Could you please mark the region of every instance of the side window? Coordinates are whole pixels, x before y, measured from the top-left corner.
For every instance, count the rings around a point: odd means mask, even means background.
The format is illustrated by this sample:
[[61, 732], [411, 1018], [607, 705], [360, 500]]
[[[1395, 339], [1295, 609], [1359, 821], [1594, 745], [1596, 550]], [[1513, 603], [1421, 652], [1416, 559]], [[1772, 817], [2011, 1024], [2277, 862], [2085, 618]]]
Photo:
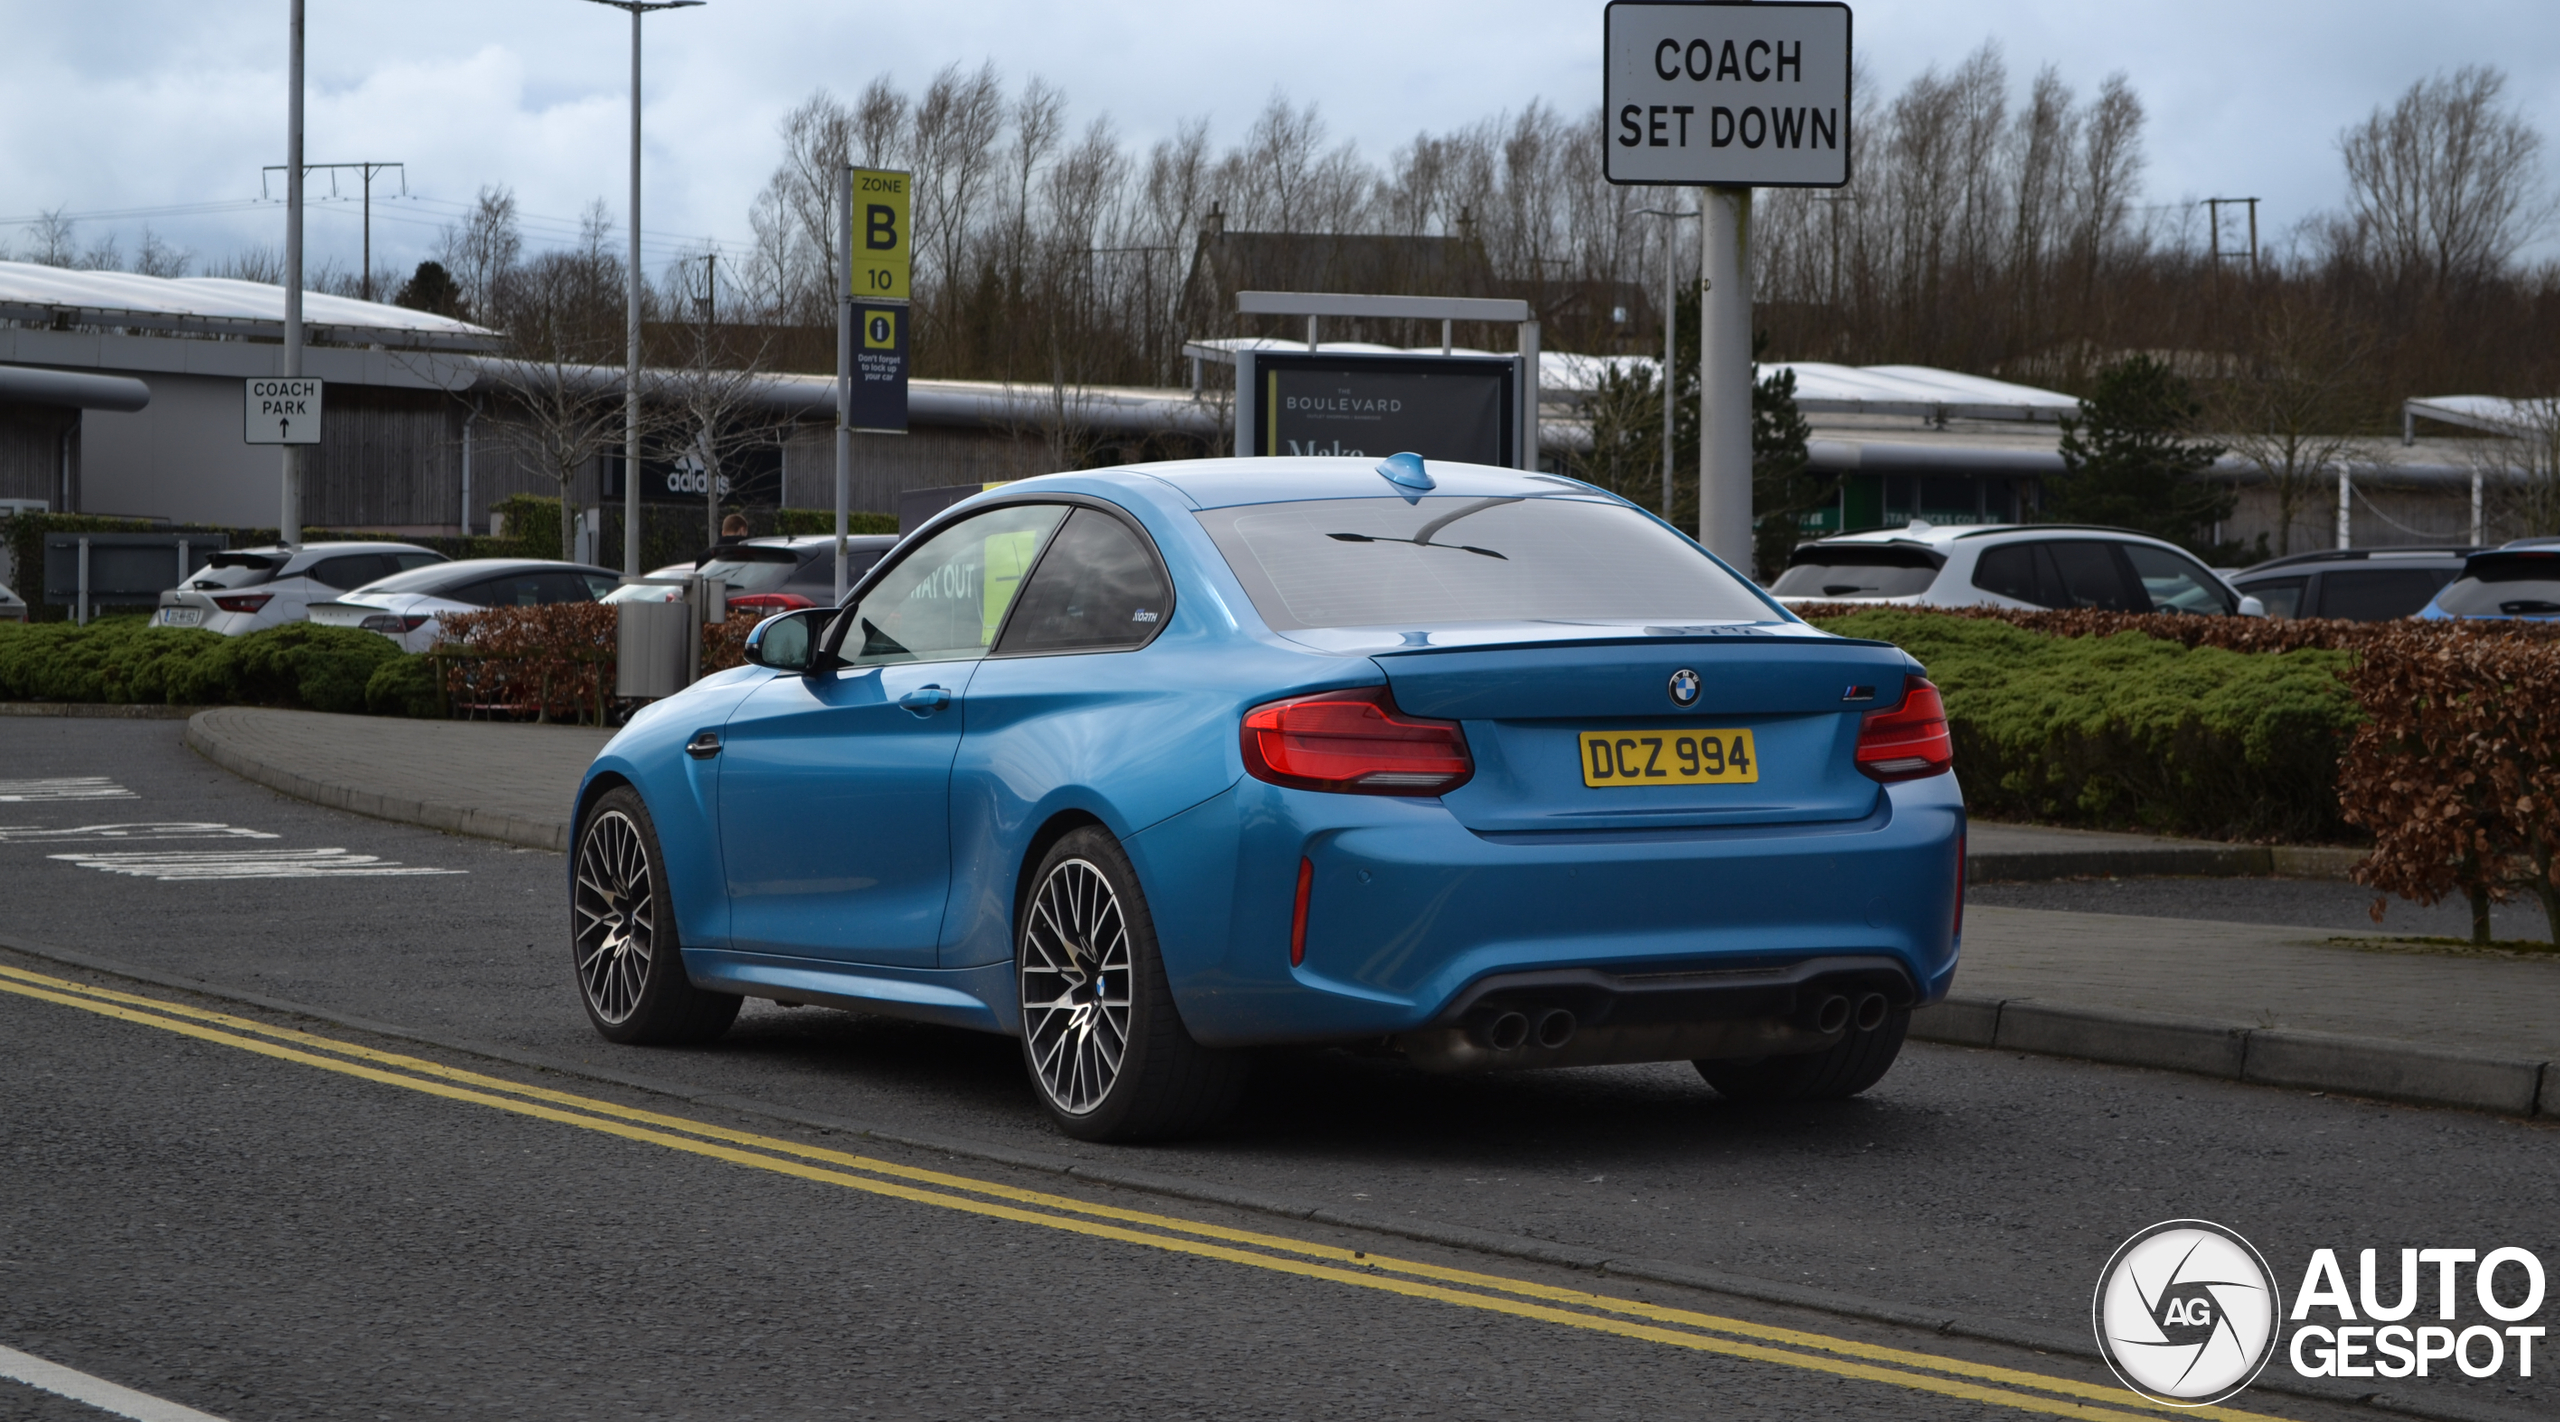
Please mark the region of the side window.
[[533, 578], [525, 575], [509, 575], [487, 579], [445, 594], [454, 600], [489, 607], [532, 605], [539, 600]]
[[2244, 592], [2260, 599], [2269, 618], [2295, 618], [2302, 615], [2302, 604], [2308, 577], [2291, 577], [2253, 582], [2245, 587]]
[[343, 591], [351, 590], [390, 574], [394, 569], [382, 554], [342, 555], [321, 560], [309, 569], [308, 576], [318, 583]]
[[2446, 575], [2430, 569], [2390, 569], [2332, 570], [2323, 573], [2318, 616], [2363, 621], [2381, 621], [2410, 616], [2422, 608], [2436, 595]]
[[973, 659], [985, 656], [1001, 628], [1025, 575], [1068, 510], [1060, 505], [1019, 505], [993, 509], [946, 528], [902, 559], [863, 597], [838, 653], [854, 664]]
[[1986, 549], [1979, 556], [1972, 580], [1977, 588], [1997, 595], [2016, 599], [2038, 606], [2052, 606], [2052, 599], [2039, 574], [2039, 545], [2031, 542], [2022, 542]]
[[1170, 608], [1170, 592], [1150, 550], [1126, 524], [1111, 515], [1081, 508], [1070, 516], [1024, 589], [1018, 607], [997, 651], [1004, 654], [1106, 650], [1142, 645], [1163, 625]]
[[2098, 541], [2059, 540], [2044, 545], [2051, 556], [2059, 584], [2056, 605], [2065, 608], [2089, 608], [2133, 612], [2153, 611], [2149, 600], [2127, 585], [2112, 543]]
[[436, 554], [420, 552], [404, 552], [389, 555], [393, 571], [404, 572], [447, 560]]
[[595, 601], [596, 595], [590, 586], [587, 575], [565, 571], [546, 571], [529, 576], [527, 580], [534, 585], [534, 601], [545, 604]]
[[2188, 558], [2162, 548], [2130, 543], [2120, 546], [2135, 573], [2150, 610], [2226, 615], [2236, 611], [2235, 602], [2212, 574]]

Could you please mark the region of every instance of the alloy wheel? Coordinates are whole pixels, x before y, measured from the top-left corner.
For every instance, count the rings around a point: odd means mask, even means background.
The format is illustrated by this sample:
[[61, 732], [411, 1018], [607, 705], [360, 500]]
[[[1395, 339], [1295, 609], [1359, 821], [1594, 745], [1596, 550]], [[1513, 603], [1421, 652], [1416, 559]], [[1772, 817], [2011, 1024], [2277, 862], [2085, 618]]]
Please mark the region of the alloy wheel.
[[638, 826], [620, 810], [608, 810], [595, 817], [580, 845], [573, 905], [577, 971], [590, 1007], [602, 1021], [617, 1025], [627, 1020], [637, 1008], [646, 985], [654, 941], [656, 903], [647, 852]]
[[1070, 859], [1054, 867], [1036, 894], [1023, 937], [1020, 983], [1025, 1027], [1035, 1079], [1058, 1110], [1079, 1116], [1099, 1107], [1120, 1072], [1129, 1041], [1132, 989], [1131, 944], [1120, 904], [1103, 872], [1088, 860]]

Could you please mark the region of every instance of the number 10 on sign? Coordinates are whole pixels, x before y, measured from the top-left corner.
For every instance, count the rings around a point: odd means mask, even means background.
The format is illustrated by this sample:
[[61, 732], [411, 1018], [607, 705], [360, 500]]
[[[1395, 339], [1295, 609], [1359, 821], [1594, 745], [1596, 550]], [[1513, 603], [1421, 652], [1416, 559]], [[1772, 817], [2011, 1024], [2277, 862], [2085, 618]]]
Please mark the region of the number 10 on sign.
[[900, 171], [853, 168], [850, 175], [850, 210], [847, 291], [855, 301], [905, 301], [910, 299], [911, 247], [910, 215], [911, 173]]

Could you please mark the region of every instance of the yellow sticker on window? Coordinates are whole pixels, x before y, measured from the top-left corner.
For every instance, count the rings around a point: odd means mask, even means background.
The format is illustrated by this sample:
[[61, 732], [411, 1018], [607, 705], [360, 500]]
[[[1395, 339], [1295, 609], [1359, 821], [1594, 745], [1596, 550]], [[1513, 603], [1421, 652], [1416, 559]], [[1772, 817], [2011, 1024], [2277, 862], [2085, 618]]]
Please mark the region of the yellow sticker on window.
[[1001, 628], [1009, 606], [1038, 551], [1044, 529], [992, 534], [985, 539], [981, 646], [990, 646]]

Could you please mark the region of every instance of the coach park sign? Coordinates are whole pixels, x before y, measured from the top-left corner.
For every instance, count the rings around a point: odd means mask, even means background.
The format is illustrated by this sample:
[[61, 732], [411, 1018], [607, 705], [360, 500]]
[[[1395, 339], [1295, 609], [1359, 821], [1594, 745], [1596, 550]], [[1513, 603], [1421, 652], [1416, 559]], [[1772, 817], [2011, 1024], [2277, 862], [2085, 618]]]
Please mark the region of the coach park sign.
[[1646, 3], [1618, 0], [1605, 8], [1604, 112], [1607, 116], [1606, 177], [1619, 184], [1835, 187], [1848, 182], [1851, 10], [1839, 3]]

